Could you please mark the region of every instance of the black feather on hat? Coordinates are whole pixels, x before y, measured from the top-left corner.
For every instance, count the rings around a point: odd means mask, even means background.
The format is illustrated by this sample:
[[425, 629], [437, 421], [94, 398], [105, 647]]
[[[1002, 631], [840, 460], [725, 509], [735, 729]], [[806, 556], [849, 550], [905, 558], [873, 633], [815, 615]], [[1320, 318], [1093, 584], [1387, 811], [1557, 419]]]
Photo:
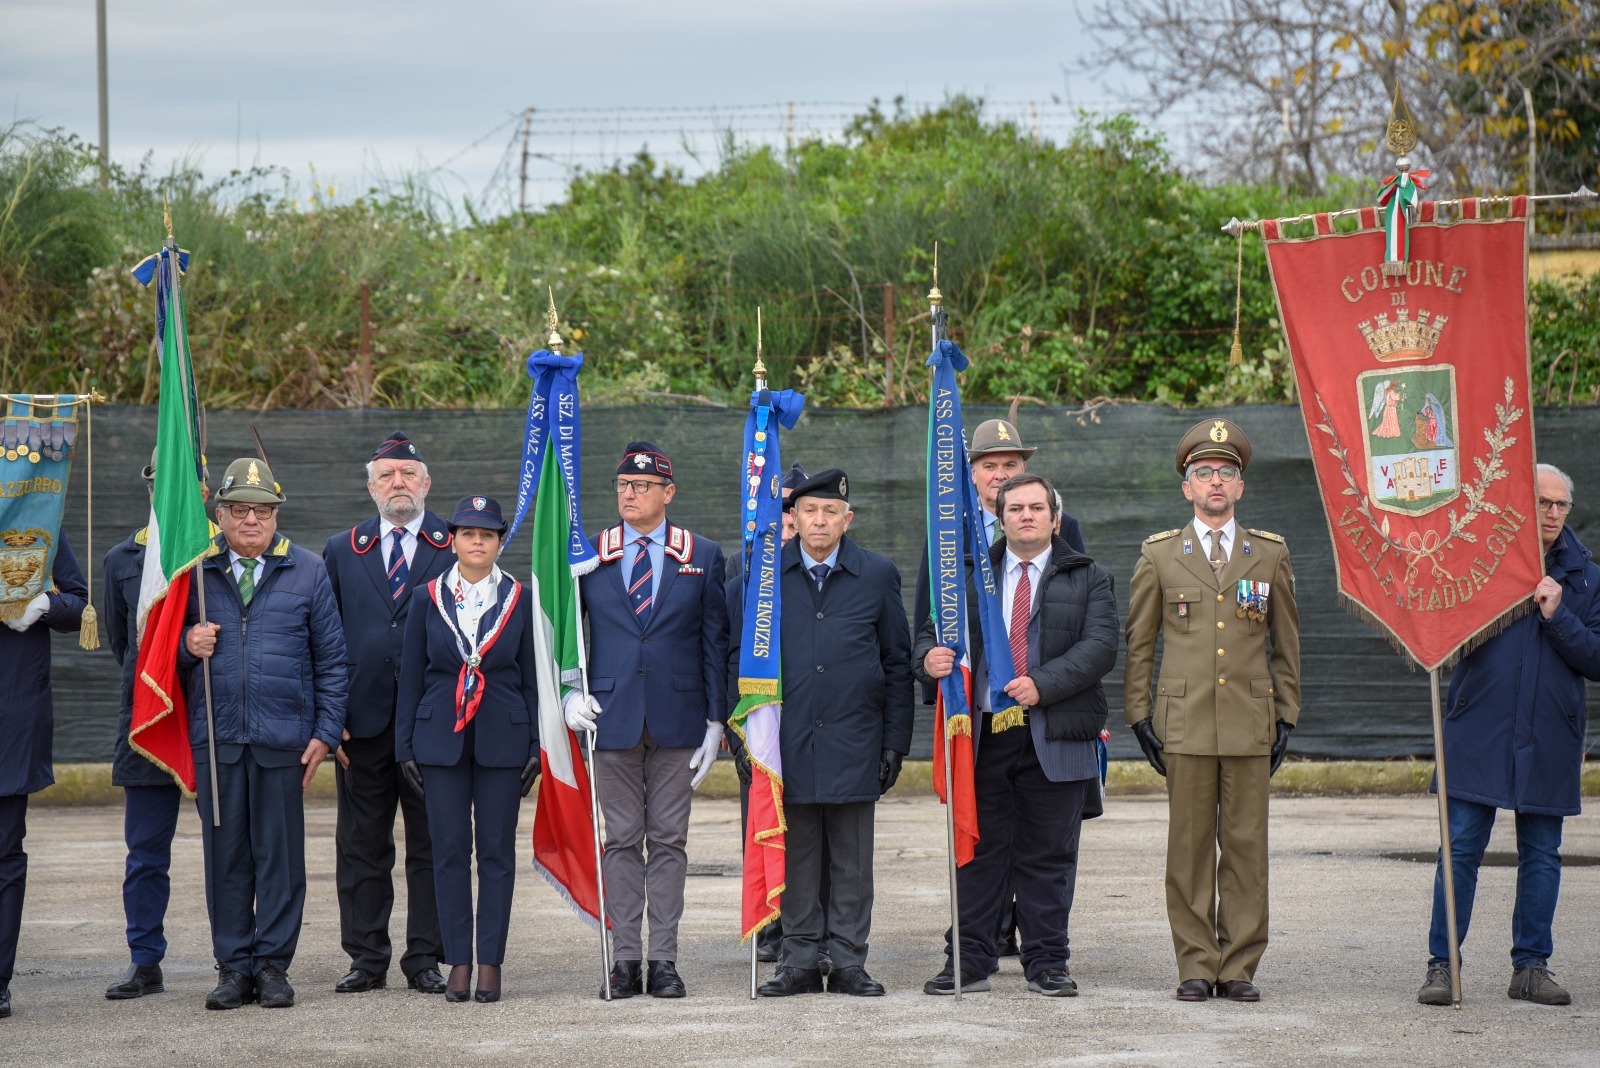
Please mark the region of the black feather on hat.
[[652, 474], [673, 481], [673, 470], [671, 462], [665, 454], [654, 444], [646, 441], [632, 441], [627, 444], [624, 456], [617, 469], [617, 476]]

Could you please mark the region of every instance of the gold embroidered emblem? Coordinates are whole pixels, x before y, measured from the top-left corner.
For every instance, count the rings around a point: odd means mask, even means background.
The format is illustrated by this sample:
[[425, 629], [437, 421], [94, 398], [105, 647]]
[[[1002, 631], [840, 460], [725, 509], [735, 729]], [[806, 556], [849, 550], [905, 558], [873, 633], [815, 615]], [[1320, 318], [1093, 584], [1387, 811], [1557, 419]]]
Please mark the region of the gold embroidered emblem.
[[1228, 439], [1228, 433], [1224, 420], [1215, 420], [1209, 435], [1211, 440], [1216, 443], [1225, 443]]
[[246, 476], [246, 484], [258, 486], [261, 485], [260, 471], [257, 463], [253, 459], [249, 464]]
[[1012, 441], [1008, 428], [1005, 422], [1002, 421], [997, 424], [997, 431], [998, 439], [1002, 441]]

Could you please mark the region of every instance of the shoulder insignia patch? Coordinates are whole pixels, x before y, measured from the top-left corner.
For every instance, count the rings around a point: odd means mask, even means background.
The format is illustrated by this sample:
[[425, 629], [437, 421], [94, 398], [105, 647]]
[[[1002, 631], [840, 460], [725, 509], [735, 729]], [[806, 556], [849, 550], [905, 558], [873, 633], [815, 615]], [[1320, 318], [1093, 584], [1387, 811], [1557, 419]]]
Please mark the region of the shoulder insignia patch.
[[664, 554], [676, 560], [682, 565], [688, 565], [692, 562], [694, 543], [694, 536], [690, 531], [669, 523]]
[[607, 563], [614, 562], [622, 558], [622, 526], [618, 524], [603, 531], [600, 537], [597, 551], [601, 561]]
[[1144, 540], [1144, 544], [1149, 544], [1159, 542], [1176, 536], [1182, 532], [1183, 528], [1176, 528], [1170, 530], [1151, 535]]
[[1282, 536], [1271, 532], [1250, 528], [1246, 528], [1250, 534], [1277, 543], [1284, 544], [1285, 540]]

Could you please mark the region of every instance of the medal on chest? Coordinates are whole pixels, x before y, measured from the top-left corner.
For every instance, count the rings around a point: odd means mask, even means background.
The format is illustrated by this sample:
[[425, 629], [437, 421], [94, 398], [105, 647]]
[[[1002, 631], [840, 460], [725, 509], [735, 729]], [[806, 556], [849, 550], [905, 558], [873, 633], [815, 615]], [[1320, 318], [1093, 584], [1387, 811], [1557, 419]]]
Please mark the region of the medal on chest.
[[1236, 617], [1257, 622], [1264, 622], [1267, 617], [1270, 583], [1263, 581], [1239, 580], [1236, 585]]

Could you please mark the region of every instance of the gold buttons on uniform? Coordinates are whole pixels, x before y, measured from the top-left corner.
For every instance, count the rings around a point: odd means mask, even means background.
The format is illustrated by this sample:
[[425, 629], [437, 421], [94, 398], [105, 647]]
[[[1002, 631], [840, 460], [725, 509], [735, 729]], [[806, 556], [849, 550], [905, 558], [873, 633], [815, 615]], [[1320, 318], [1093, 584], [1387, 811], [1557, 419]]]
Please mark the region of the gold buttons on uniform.
[[1226, 684], [1226, 679], [1222, 677], [1218, 677], [1218, 685], [1221, 686]]
[[1219, 647], [1217, 651], [1217, 656], [1221, 657], [1225, 655], [1225, 649]]
[[1220, 620], [1216, 624], [1218, 630], [1225, 629], [1225, 622]]
[[1224, 599], [1223, 595], [1220, 592], [1216, 597], [1217, 602], [1221, 603]]

